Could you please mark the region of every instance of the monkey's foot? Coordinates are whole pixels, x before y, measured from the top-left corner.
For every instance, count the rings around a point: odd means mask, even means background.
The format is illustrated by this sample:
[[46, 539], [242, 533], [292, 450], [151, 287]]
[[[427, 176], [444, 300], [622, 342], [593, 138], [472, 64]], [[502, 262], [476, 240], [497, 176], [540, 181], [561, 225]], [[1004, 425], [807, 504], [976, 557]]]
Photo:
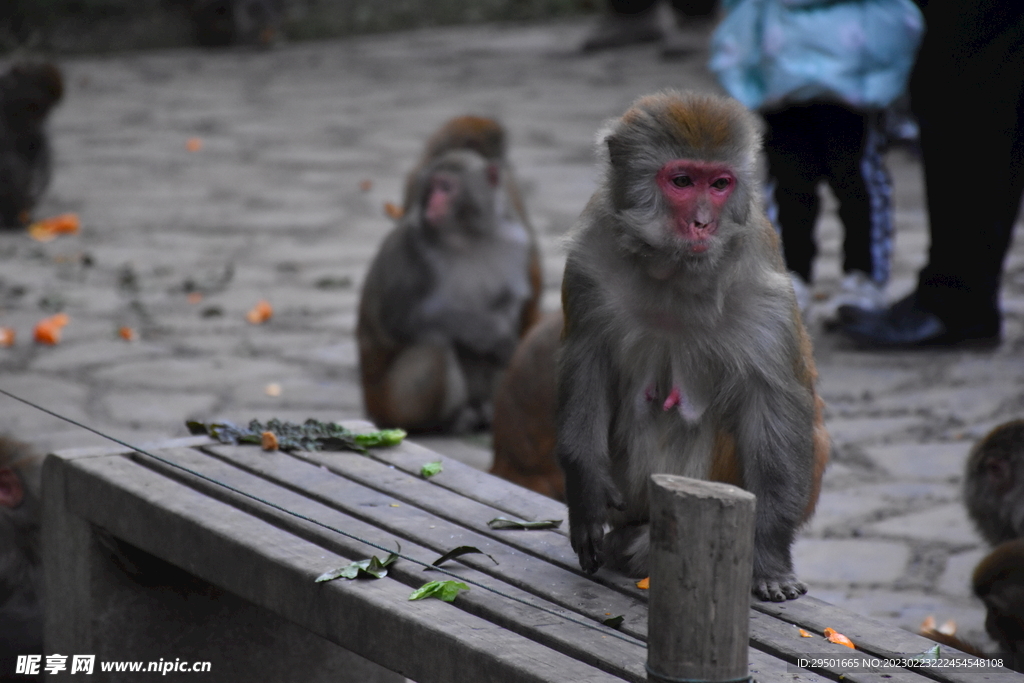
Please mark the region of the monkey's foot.
[[793, 576], [789, 575], [774, 579], [760, 578], [754, 578], [752, 592], [755, 596], [764, 601], [781, 602], [798, 598], [807, 592], [807, 587]]

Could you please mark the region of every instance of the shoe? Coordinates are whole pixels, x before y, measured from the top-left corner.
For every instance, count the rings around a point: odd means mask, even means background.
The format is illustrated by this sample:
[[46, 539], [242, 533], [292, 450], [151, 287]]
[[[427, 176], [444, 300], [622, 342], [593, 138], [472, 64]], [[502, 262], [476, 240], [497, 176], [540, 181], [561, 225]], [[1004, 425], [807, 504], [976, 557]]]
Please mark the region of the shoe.
[[859, 270], [853, 270], [845, 275], [840, 284], [840, 290], [833, 298], [831, 303], [836, 308], [843, 306], [853, 306], [863, 309], [872, 310], [885, 308], [886, 302], [884, 285], [879, 285], [864, 272]]
[[991, 348], [999, 345], [1001, 338], [998, 319], [995, 324], [987, 323], [969, 324], [954, 328], [948, 325], [937, 315], [918, 306], [916, 292], [905, 297], [888, 308], [870, 310], [854, 306], [841, 306], [838, 311], [839, 319], [839, 329], [860, 346], [869, 348], [890, 349], [911, 349], [953, 347]]

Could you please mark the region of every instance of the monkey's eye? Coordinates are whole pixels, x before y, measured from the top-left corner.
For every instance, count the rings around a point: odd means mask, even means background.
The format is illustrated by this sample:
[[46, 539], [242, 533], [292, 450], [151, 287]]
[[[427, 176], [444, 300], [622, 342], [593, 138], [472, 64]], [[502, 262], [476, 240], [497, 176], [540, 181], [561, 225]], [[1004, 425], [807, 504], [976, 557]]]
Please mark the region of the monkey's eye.
[[690, 187], [694, 184], [692, 180], [689, 176], [683, 175], [675, 176], [670, 180], [675, 186], [680, 187]]
[[730, 179], [726, 178], [720, 178], [711, 183], [712, 187], [717, 190], [723, 190], [729, 187], [731, 183]]

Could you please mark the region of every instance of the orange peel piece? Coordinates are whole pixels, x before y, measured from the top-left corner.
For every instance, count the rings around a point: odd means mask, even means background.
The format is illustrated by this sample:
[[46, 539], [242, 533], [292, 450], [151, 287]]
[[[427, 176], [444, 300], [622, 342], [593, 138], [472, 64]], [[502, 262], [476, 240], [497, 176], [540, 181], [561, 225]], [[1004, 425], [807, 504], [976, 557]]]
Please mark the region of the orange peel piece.
[[811, 638], [814, 636], [803, 628], [799, 628], [798, 630], [800, 637], [805, 638]]
[[823, 634], [829, 642], [842, 645], [855, 650], [855, 644], [847, 637], [831, 628], [825, 628]]
[[266, 451], [273, 451], [278, 450], [279, 443], [275, 434], [270, 431], [264, 431], [261, 435], [261, 448]]
[[15, 329], [7, 327], [2, 327], [0, 330], [0, 346], [5, 348], [13, 346], [15, 341]]
[[121, 338], [128, 342], [134, 341], [138, 339], [138, 333], [132, 328], [127, 326], [123, 326], [119, 328], [118, 334]]
[[187, 296], [188, 303], [193, 304], [197, 304], [203, 301], [204, 295], [200, 292], [190, 292]]
[[397, 220], [401, 218], [404, 214], [404, 209], [392, 202], [386, 202], [384, 205], [384, 212], [387, 217]]
[[197, 152], [201, 150], [203, 146], [203, 140], [197, 137], [191, 137], [186, 140], [185, 146], [187, 151], [192, 152]]
[[273, 314], [273, 308], [269, 302], [265, 300], [260, 300], [251, 310], [247, 312], [246, 317], [247, 321], [252, 324], [262, 324], [271, 318]]
[[32, 223], [28, 228], [28, 232], [31, 238], [43, 242], [51, 241], [61, 234], [74, 234], [80, 231], [80, 221], [78, 215], [74, 213], [66, 213]]
[[33, 336], [34, 340], [38, 343], [49, 345], [54, 345], [60, 343], [62, 328], [68, 324], [70, 318], [64, 313], [60, 313], [40, 320], [35, 326]]
[[636, 582], [636, 587], [640, 589], [647, 590], [649, 589], [650, 577], [646, 577]]
[[372, 189], [373, 185], [373, 181], [369, 179], [365, 179], [359, 182], [359, 187], [362, 192], [368, 192]]

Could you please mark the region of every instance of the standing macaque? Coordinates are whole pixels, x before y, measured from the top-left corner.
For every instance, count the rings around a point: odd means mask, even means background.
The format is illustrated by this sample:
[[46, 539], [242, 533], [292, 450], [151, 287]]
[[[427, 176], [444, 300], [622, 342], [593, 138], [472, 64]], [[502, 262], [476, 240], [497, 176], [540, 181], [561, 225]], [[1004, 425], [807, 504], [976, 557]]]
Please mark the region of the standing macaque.
[[555, 457], [556, 425], [556, 357], [562, 334], [563, 319], [560, 311], [546, 314], [524, 337], [517, 348], [495, 392], [492, 430], [494, 457], [490, 473], [558, 500], [564, 500], [564, 479]]
[[[540, 285], [540, 265], [534, 236], [514, 195], [509, 166], [505, 160], [502, 128], [488, 119], [462, 117], [446, 124], [431, 140], [426, 154], [407, 183], [404, 215], [382, 245], [369, 270], [362, 293], [357, 329], [364, 403], [369, 417], [381, 427], [460, 432], [487, 427], [491, 421], [494, 388], [520, 337], [536, 319]], [[489, 149], [466, 141], [490, 140], [497, 132], [496, 156], [485, 156]]]
[[1014, 420], [998, 426], [974, 446], [969, 455], [966, 467], [964, 491], [965, 505], [979, 532], [990, 544], [994, 545], [1024, 536], [1024, 420]]
[[43, 611], [41, 604], [42, 575], [40, 549], [40, 522], [41, 508], [38, 493], [38, 476], [41, 459], [26, 445], [0, 435], [0, 680], [14, 678], [16, 657], [20, 654], [44, 654], [42, 641]]
[[50, 111], [61, 99], [63, 92], [63, 79], [57, 67], [48, 63], [16, 63], [0, 77], [0, 227], [18, 227], [31, 221], [31, 211], [49, 183], [51, 170], [51, 153], [44, 125]]
[[830, 446], [814, 385], [816, 374], [810, 345], [781, 256], [776, 234], [763, 212], [755, 164], [760, 147], [757, 119], [736, 101], [709, 95], [668, 91], [639, 99], [602, 137], [606, 171], [603, 183], [583, 211], [569, 247], [562, 289], [565, 330], [560, 351], [557, 406], [557, 457], [564, 471], [572, 544], [586, 573], [605, 565], [634, 577], [648, 574], [649, 475], [668, 473], [735, 484], [757, 495], [752, 592], [763, 600], [795, 599], [807, 589], [793, 574], [791, 547], [798, 526], [813, 512]]

